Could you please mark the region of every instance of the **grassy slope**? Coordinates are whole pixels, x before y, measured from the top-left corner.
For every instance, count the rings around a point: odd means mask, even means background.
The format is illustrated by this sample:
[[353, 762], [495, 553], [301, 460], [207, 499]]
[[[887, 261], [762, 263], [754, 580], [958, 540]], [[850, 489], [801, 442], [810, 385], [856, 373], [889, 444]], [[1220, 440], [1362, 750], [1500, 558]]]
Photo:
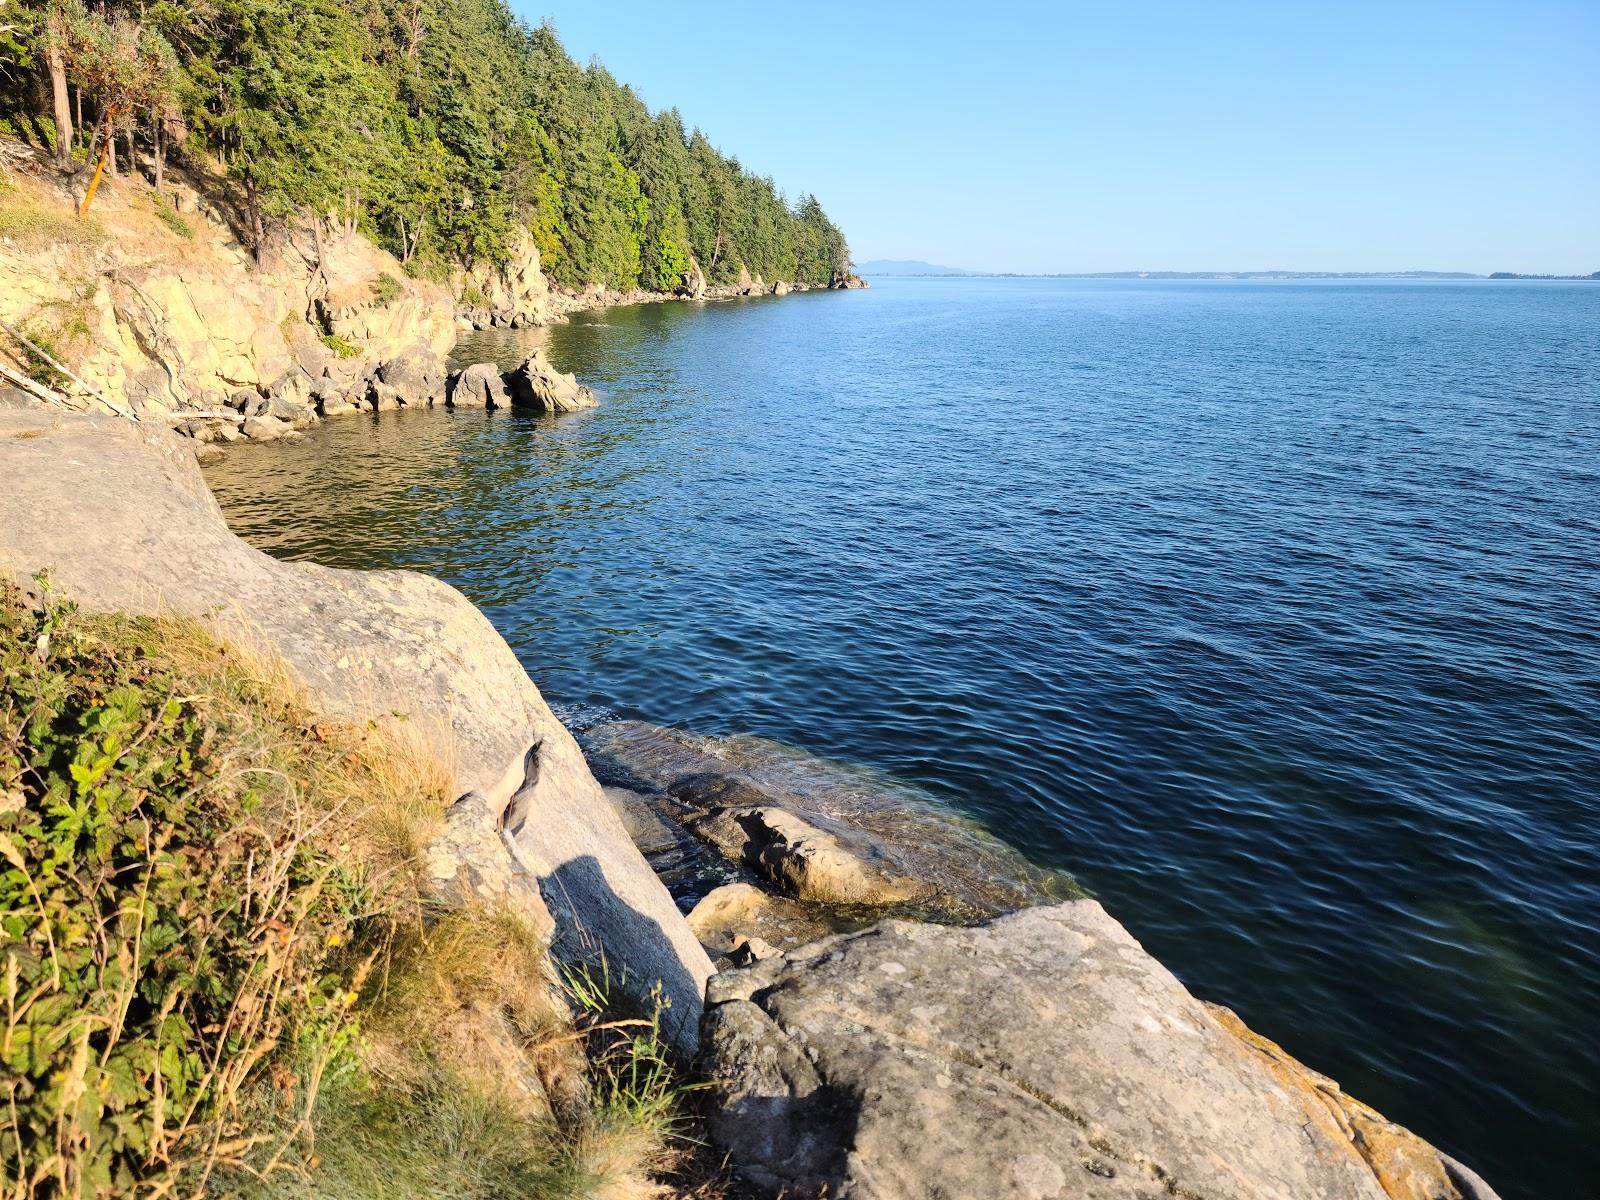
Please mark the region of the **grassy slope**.
[[686, 1192], [680, 1084], [648, 1020], [617, 1022], [594, 980], [568, 981], [580, 1015], [576, 1029], [538, 937], [511, 914], [484, 907], [443, 907], [426, 892], [417, 859], [446, 810], [448, 775], [402, 728], [355, 728], [316, 722], [279, 664], [219, 643], [189, 622], [81, 615], [66, 603], [0, 583], [0, 1196], [163, 1194], [616, 1198]]

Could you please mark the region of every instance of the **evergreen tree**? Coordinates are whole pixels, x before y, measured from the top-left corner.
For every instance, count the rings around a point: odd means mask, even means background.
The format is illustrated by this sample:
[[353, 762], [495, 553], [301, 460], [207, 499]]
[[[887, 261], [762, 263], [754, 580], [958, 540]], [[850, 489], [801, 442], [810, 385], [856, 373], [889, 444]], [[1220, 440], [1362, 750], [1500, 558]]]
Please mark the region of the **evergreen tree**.
[[[209, 156], [239, 183], [250, 239], [260, 254], [276, 221], [300, 210], [362, 229], [420, 274], [442, 277], [458, 266], [504, 260], [526, 230], [553, 280], [570, 287], [681, 289], [695, 260], [712, 282], [728, 282], [747, 270], [764, 278], [822, 282], [849, 261], [844, 239], [809, 194], [791, 209], [775, 185], [718, 152], [699, 130], [687, 135], [676, 110], [656, 113], [598, 62], [577, 66], [549, 26], [525, 27], [500, 0], [93, 0], [12, 0], [0, 27], [0, 69], [7, 77], [0, 115], [25, 132], [37, 129], [65, 166], [77, 155], [92, 164], [113, 135], [148, 147], [159, 179], [168, 130], [187, 132], [179, 153]], [[69, 89], [89, 108], [86, 121], [71, 112]]]

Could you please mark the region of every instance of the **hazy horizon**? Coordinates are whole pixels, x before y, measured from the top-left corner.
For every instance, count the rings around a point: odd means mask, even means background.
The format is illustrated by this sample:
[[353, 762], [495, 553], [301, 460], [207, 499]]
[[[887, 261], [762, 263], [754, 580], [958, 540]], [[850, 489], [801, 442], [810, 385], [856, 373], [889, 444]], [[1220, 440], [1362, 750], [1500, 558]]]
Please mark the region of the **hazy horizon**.
[[[957, 263], [935, 263], [922, 259], [876, 256], [868, 258], [856, 253], [855, 258], [858, 265], [866, 267], [889, 263], [930, 267], [935, 272], [917, 272], [908, 274], [947, 272], [951, 275], [1041, 277], [1064, 275], [1160, 275], [1167, 274], [1262, 275], [1266, 274], [1303, 275], [1329, 274], [1387, 276], [1428, 275], [1467, 275], [1483, 278], [1495, 273], [1445, 267], [1411, 267], [1389, 268], [1351, 267], [1337, 270], [1278, 266], [1261, 268], [1216, 267], [1182, 268], [1143, 266], [1099, 269], [1091, 271], [995, 270]], [[1513, 274], [1576, 277], [1589, 277], [1594, 271], [1526, 272], [1503, 268]]]
[[991, 5], [979, 21], [954, 4], [845, 5], [828, 0], [803, 10], [699, 4], [688, 17], [633, 0], [599, 9], [565, 0], [512, 0], [525, 20], [551, 19], [575, 59], [598, 58], [654, 108], [678, 107], [686, 123], [789, 192], [814, 191], [848, 236], [855, 259], [920, 259], [994, 272], [1411, 270], [1583, 274], [1600, 269], [1600, 144], [1590, 125], [1600, 106], [1600, 6], [1580, 3], [1279, 6], [1247, 2], [1195, 11], [1169, 3], [1107, 11], [1080, 5]]

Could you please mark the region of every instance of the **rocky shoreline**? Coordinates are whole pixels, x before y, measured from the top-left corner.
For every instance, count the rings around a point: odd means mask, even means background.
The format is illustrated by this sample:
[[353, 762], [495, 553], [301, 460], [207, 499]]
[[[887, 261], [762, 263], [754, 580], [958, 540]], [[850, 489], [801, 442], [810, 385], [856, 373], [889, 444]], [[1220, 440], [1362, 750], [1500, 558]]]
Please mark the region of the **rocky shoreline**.
[[[421, 280], [355, 229], [308, 219], [287, 223], [258, 264], [235, 237], [220, 182], [175, 170], [160, 196], [138, 180], [107, 181], [90, 221], [76, 220], [67, 181], [44, 169], [12, 175], [0, 197], [7, 234], [0, 237], [0, 320], [24, 370], [0, 378], [0, 407], [47, 406], [68, 411], [110, 411], [169, 426], [205, 444], [282, 439], [334, 414], [456, 402], [457, 388], [443, 365], [461, 330], [538, 327], [564, 321], [574, 312], [621, 304], [704, 301], [811, 291], [815, 285], [741, 277], [733, 283], [712, 286], [694, 263], [682, 293], [618, 292], [597, 286], [576, 293], [551, 286], [543, 272], [537, 247], [525, 231], [501, 263], [456, 272], [446, 281]], [[533, 359], [496, 382], [497, 368], [478, 369], [459, 402], [563, 411], [586, 404], [573, 382]], [[836, 271], [827, 288], [866, 287], [856, 276]]]
[[[184, 614], [282, 657], [320, 708], [339, 717], [415, 723], [454, 765], [456, 802], [427, 860], [433, 877], [487, 889], [539, 915], [557, 961], [606, 962], [632, 986], [667, 1000], [666, 1035], [683, 1059], [696, 1058], [710, 1086], [709, 1133], [754, 1195], [912, 1200], [928, 1196], [1106, 1200], [1157, 1196], [1380, 1200], [1494, 1200], [1494, 1191], [1465, 1166], [1356, 1100], [1221, 1009], [1198, 1001], [1093, 900], [1071, 897], [972, 831], [923, 812], [879, 809], [814, 772], [798, 783], [756, 752], [738, 758], [680, 732], [622, 722], [586, 730], [580, 747], [482, 614], [453, 588], [412, 572], [356, 572], [274, 561], [231, 534], [195, 465], [194, 446], [159, 423], [31, 409], [0, 413], [0, 569], [22, 581], [45, 569], [64, 593], [90, 609]], [[465, 404], [584, 390], [573, 379], [547, 376], [537, 357], [510, 374], [469, 368], [450, 381], [416, 366], [418, 385]]]

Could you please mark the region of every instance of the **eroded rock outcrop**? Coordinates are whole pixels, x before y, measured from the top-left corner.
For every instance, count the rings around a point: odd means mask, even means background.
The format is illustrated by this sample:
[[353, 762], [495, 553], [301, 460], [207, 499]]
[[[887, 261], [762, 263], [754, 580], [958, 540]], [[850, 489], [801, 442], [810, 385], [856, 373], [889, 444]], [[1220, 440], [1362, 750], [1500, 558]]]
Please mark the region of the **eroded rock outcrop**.
[[477, 363], [464, 369], [449, 379], [446, 392], [448, 403], [453, 407], [464, 407], [494, 409], [511, 407], [511, 396], [499, 369], [494, 363]]
[[263, 646], [286, 661], [318, 709], [338, 718], [406, 720], [429, 736], [443, 760], [454, 764], [457, 793], [478, 793], [484, 816], [499, 823], [475, 844], [491, 846], [502, 839], [521, 871], [536, 881], [555, 926], [557, 952], [572, 958], [606, 954], [613, 972], [643, 991], [659, 979], [671, 1004], [665, 1028], [681, 1050], [693, 1048], [709, 962], [667, 892], [633, 845], [574, 742], [489, 621], [457, 591], [429, 576], [399, 571], [345, 571], [273, 560], [230, 533], [195, 464], [191, 443], [155, 426], [108, 417], [0, 409], [0, 569], [24, 579], [46, 568], [61, 591], [87, 608], [193, 616], [242, 644]]
[[1086, 900], [1020, 912], [971, 929], [888, 921], [717, 975], [709, 987], [702, 1048], [716, 1085], [712, 1133], [742, 1174], [765, 1194], [852, 1200], [921, 1200], [934, 1196], [1016, 1200], [1143, 1200], [1166, 1195], [1223, 1200], [1494, 1200], [1494, 1193], [1469, 1170], [1341, 1092], [1224, 1013], [1199, 1003], [1095, 902]]
[[415, 346], [379, 365], [376, 372], [375, 380], [391, 389], [408, 404], [421, 404], [430, 405], [442, 403], [446, 400], [446, 372], [438, 354], [427, 346]]
[[551, 289], [542, 271], [540, 253], [530, 231], [518, 229], [502, 263], [483, 263], [458, 274], [453, 285], [460, 309], [470, 325], [480, 328], [516, 328], [547, 324], [552, 318]]
[[504, 379], [513, 406], [529, 407], [539, 412], [560, 413], [594, 407], [599, 403], [591, 389], [577, 383], [573, 374], [559, 372], [549, 362], [542, 350], [537, 350], [517, 368], [505, 374]]
[[301, 226], [274, 240], [260, 268], [209, 203], [185, 205], [188, 215], [177, 221], [158, 218], [152, 190], [127, 177], [102, 186], [91, 221], [72, 223], [72, 196], [46, 178], [18, 177], [6, 203], [66, 224], [67, 237], [6, 239], [0, 246], [0, 318], [53, 342], [94, 390], [148, 418], [185, 410], [213, 411], [242, 387], [265, 395], [316, 390], [353, 405], [361, 402], [368, 379], [378, 365], [418, 346], [443, 355], [454, 340], [452, 302], [445, 287], [408, 277], [399, 262], [354, 231], [333, 231], [319, 238]]

